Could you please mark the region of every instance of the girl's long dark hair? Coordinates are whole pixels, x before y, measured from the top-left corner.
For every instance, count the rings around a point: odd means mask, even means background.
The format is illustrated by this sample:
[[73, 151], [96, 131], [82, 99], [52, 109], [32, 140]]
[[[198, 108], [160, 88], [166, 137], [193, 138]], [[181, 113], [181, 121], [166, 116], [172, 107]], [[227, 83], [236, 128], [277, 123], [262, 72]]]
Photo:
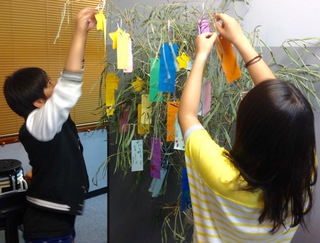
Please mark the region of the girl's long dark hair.
[[311, 210], [313, 201], [312, 186], [316, 184], [317, 176], [316, 147], [314, 125], [314, 117], [312, 109], [309, 103], [300, 91], [292, 85], [282, 80], [268, 80], [259, 84], [248, 93], [240, 104], [237, 117], [235, 144], [227, 155], [240, 172], [242, 177], [248, 182], [248, 187], [242, 189], [249, 190], [261, 189], [264, 194], [264, 207], [259, 218], [259, 223], [272, 222], [273, 226], [270, 232], [274, 233], [282, 226], [284, 226], [287, 218], [291, 219], [291, 227], [297, 226], [300, 222], [305, 226], [303, 216]]

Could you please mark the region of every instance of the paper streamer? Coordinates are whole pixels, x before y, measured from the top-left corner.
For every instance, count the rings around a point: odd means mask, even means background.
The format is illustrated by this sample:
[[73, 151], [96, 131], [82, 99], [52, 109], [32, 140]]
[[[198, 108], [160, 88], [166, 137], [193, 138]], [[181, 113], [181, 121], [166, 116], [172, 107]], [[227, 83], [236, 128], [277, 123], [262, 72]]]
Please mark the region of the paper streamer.
[[149, 99], [149, 95], [148, 94], [144, 94], [142, 95], [141, 96], [142, 109], [141, 112], [141, 123], [144, 124], [150, 125], [152, 122], [152, 115], [151, 117], [152, 109], [152, 104]]
[[210, 32], [210, 24], [209, 20], [205, 19], [198, 19], [198, 32], [199, 34], [206, 33]]
[[149, 134], [150, 130], [150, 125], [144, 124], [141, 123], [141, 117], [142, 109], [142, 105], [140, 104], [138, 104], [138, 134], [140, 135]]
[[135, 81], [133, 83], [132, 81], [132, 85], [133, 87], [135, 92], [138, 92], [142, 91], [143, 81], [140, 77], [137, 77]]
[[207, 81], [204, 85], [203, 87], [202, 104], [202, 116], [204, 116], [210, 111], [211, 107], [211, 90], [212, 88], [211, 81]]
[[158, 92], [159, 77], [160, 65], [160, 59], [150, 58], [150, 74], [149, 97], [151, 102], [158, 102], [156, 101], [162, 102], [163, 100], [163, 96], [161, 92]]
[[132, 168], [132, 172], [141, 171], [143, 171], [143, 140], [132, 140], [131, 143], [131, 154]]
[[121, 109], [120, 117], [119, 122], [119, 133], [127, 132], [128, 128], [128, 121], [129, 111], [129, 107], [124, 104], [122, 104]]
[[159, 81], [158, 90], [162, 92], [175, 92], [175, 88], [176, 68], [176, 60], [178, 49], [178, 48], [177, 44], [174, 44], [164, 43], [161, 48], [160, 51], [160, 64]]
[[123, 70], [124, 73], [132, 73], [133, 69], [133, 61], [132, 46], [132, 42], [131, 38], [129, 38], [128, 45], [128, 68]]
[[117, 68], [120, 69], [129, 69], [129, 54], [130, 36], [128, 33], [122, 32], [117, 32]]
[[191, 59], [186, 53], [182, 53], [181, 55], [177, 57], [177, 60], [180, 68], [187, 69], [188, 65], [188, 63], [190, 60]]
[[175, 117], [178, 112], [180, 102], [168, 102], [167, 107], [167, 132], [166, 141], [174, 141], [175, 139]]
[[228, 82], [232, 82], [241, 77], [242, 75], [239, 65], [237, 63], [236, 56], [233, 49], [232, 45], [229, 41], [224, 38], [220, 36], [218, 40], [220, 41], [216, 41], [216, 42], [218, 53], [218, 57], [222, 65], [223, 70], [225, 75]]
[[180, 126], [178, 120], [178, 116], [176, 113], [175, 118], [175, 134], [174, 145], [174, 149], [179, 150], [185, 150], [185, 145], [183, 137]]
[[161, 190], [163, 183], [168, 171], [167, 168], [161, 168], [160, 179], [154, 178], [153, 179], [151, 185], [149, 189], [150, 192], [152, 192], [152, 197], [158, 197], [159, 194]]
[[154, 178], [161, 179], [161, 140], [162, 139], [158, 138], [151, 137], [151, 149], [152, 153], [151, 160], [150, 169], [151, 177]]
[[187, 170], [185, 166], [182, 171], [182, 194], [181, 207], [182, 211], [184, 211], [189, 208], [191, 208], [191, 204], [190, 191], [188, 180], [187, 174]]
[[115, 90], [119, 89], [118, 88], [119, 79], [115, 74], [113, 71], [112, 73], [108, 73], [106, 76], [106, 106], [109, 107], [106, 111], [108, 116], [114, 114], [114, 108], [110, 107], [113, 106], [115, 103]]

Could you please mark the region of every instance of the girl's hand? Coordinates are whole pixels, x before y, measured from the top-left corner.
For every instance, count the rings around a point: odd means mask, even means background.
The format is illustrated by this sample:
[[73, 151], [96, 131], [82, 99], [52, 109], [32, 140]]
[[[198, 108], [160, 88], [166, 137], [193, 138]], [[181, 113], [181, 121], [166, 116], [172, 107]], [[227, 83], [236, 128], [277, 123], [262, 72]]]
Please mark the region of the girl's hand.
[[75, 30], [78, 31], [87, 33], [87, 32], [96, 27], [96, 22], [95, 15], [98, 14], [98, 10], [97, 10], [93, 8], [85, 8], [81, 10], [80, 10], [77, 15], [75, 19]]
[[206, 60], [209, 54], [212, 49], [214, 43], [217, 36], [217, 34], [215, 33], [204, 33], [199, 35], [198, 35], [195, 41], [196, 51], [196, 57], [200, 57]]
[[234, 44], [237, 42], [242, 41], [245, 37], [243, 33], [242, 29], [240, 25], [235, 19], [230, 16], [226, 14], [221, 13], [216, 15], [215, 14], [215, 18], [218, 23], [214, 24], [217, 30], [223, 38], [227, 39], [230, 42]]

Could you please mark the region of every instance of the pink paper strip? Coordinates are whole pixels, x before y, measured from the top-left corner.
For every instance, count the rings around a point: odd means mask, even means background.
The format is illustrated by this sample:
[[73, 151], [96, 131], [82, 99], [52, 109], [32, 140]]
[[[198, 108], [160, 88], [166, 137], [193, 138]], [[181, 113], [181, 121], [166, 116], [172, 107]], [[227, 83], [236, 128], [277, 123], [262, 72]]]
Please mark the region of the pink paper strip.
[[155, 138], [151, 137], [151, 148], [152, 152], [151, 163], [150, 167], [151, 177], [154, 178], [160, 179], [161, 177], [161, 139], [159, 138]]
[[211, 81], [207, 81], [204, 86], [203, 91], [203, 99], [202, 112], [202, 116], [204, 116], [210, 111], [211, 105]]

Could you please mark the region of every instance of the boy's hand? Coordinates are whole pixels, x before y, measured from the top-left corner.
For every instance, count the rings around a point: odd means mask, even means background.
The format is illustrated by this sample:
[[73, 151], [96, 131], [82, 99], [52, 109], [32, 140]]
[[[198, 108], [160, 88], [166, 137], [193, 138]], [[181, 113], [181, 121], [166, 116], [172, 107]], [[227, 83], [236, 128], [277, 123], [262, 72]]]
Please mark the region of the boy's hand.
[[95, 15], [98, 14], [98, 10], [97, 10], [93, 8], [85, 8], [81, 10], [80, 10], [77, 15], [75, 19], [75, 31], [80, 31], [78, 32], [86, 33], [92, 29], [95, 28], [96, 24], [96, 22]]
[[209, 54], [212, 49], [214, 43], [217, 36], [217, 34], [215, 33], [205, 33], [198, 35], [195, 41], [196, 51], [196, 56], [204, 59], [208, 59], [207, 58]]
[[216, 22], [215, 26], [220, 35], [226, 39], [230, 42], [234, 44], [237, 42], [242, 42], [243, 40], [244, 35], [241, 27], [237, 21], [233, 18], [226, 14], [221, 13], [216, 15], [215, 16], [216, 21], [221, 22], [221, 24]]

